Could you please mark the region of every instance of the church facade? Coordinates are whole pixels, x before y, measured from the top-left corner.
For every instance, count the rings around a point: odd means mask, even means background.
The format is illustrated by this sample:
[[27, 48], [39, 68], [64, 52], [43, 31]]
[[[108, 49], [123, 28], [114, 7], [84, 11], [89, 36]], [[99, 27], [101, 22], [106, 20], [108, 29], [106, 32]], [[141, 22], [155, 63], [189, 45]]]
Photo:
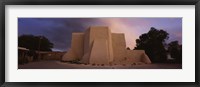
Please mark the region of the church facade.
[[123, 33], [111, 33], [110, 29], [108, 27], [100, 26], [92, 26], [83, 33], [72, 33], [72, 37], [71, 48], [62, 58], [62, 61], [72, 61], [77, 60], [81, 63], [92, 64], [106, 64], [104, 65], [113, 64], [124, 64], [143, 63], [151, 63], [151, 61], [147, 55], [146, 54], [144, 50], [127, 50], [126, 47], [125, 37]]

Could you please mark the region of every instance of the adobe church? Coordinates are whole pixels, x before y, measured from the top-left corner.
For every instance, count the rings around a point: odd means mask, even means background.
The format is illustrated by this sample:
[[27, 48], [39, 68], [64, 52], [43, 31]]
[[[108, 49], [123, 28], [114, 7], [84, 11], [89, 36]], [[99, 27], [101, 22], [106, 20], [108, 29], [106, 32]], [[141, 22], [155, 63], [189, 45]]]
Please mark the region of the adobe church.
[[63, 56], [62, 61], [69, 61], [78, 60], [81, 62], [79, 63], [94, 64], [106, 64], [104, 65], [113, 64], [126, 64], [141, 63], [145, 63], [147, 64], [152, 62], [146, 54], [144, 50], [127, 50], [126, 47], [125, 37], [123, 33], [111, 33], [111, 31], [108, 27], [100, 26], [92, 26], [83, 33], [72, 33], [72, 36], [71, 49]]

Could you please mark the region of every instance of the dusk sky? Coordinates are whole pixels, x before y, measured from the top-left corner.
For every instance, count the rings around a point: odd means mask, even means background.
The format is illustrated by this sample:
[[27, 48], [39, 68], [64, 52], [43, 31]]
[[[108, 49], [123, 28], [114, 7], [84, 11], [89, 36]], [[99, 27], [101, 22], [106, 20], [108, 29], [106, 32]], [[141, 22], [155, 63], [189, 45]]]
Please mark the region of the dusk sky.
[[132, 49], [134, 48], [136, 43], [135, 40], [138, 39], [141, 34], [146, 33], [150, 30], [151, 27], [155, 27], [157, 29], [162, 29], [168, 32], [169, 34], [169, 38], [166, 42], [168, 43], [175, 40], [179, 41], [179, 44], [182, 44], [182, 18], [18, 18], [18, 36], [22, 35], [31, 34], [37, 36], [44, 36], [50, 40], [54, 45], [53, 51], [66, 51], [70, 48], [71, 44], [71, 36], [73, 32], [83, 32], [91, 26], [108, 26], [111, 30], [112, 33], [123, 33], [125, 34], [126, 46], [131, 48]]

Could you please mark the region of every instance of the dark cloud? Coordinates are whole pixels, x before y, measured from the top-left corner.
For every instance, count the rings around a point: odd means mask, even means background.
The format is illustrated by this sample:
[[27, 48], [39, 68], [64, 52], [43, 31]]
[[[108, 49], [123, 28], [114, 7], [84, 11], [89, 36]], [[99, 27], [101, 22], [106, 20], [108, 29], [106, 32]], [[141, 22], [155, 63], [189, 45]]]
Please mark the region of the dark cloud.
[[71, 44], [71, 39], [73, 31], [74, 32], [82, 32], [90, 26], [87, 25], [83, 23], [86, 21], [89, 23], [93, 23], [97, 20], [96, 19], [92, 19], [84, 18], [86, 19], [74, 18], [19, 18], [18, 21], [19, 36], [23, 34], [41, 35], [47, 37], [53, 44], [54, 42], [54, 48], [57, 49], [64, 51], [70, 48]]
[[[113, 19], [112, 18], [18, 18], [18, 36], [25, 34], [29, 34], [36, 35], [36, 36], [41, 35], [47, 37], [54, 45], [53, 51], [54, 50], [58, 50], [65, 51], [69, 49], [71, 45], [71, 40], [73, 31], [74, 32], [82, 32], [86, 30], [89, 26], [114, 26], [113, 23], [108, 23], [111, 22], [118, 22], [116, 21], [108, 21]], [[120, 22], [131, 28], [138, 26], [135, 32], [139, 32], [139, 36], [142, 33], [147, 32], [150, 27], [163, 28], [167, 30], [170, 34], [170, 41], [167, 42], [169, 42], [173, 40], [178, 40], [181, 44], [182, 42], [182, 20], [179, 18], [170, 18], [172, 19], [166, 18], [120, 18], [123, 19], [119, 21], [122, 21]], [[99, 19], [107, 19], [103, 21]]]

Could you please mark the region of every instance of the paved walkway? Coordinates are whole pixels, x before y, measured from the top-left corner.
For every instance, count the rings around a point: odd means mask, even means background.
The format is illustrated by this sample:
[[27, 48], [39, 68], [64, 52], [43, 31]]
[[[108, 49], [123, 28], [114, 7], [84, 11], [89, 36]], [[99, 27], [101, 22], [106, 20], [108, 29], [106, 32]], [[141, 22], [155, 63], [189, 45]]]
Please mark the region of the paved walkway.
[[151, 64], [135, 65], [121, 65], [105, 66], [95, 66], [91, 65], [77, 64], [73, 64], [64, 62], [56, 61], [40, 61], [38, 62], [31, 62], [27, 64], [22, 65], [18, 65], [18, 69], [182, 69], [182, 65], [180, 64]]

